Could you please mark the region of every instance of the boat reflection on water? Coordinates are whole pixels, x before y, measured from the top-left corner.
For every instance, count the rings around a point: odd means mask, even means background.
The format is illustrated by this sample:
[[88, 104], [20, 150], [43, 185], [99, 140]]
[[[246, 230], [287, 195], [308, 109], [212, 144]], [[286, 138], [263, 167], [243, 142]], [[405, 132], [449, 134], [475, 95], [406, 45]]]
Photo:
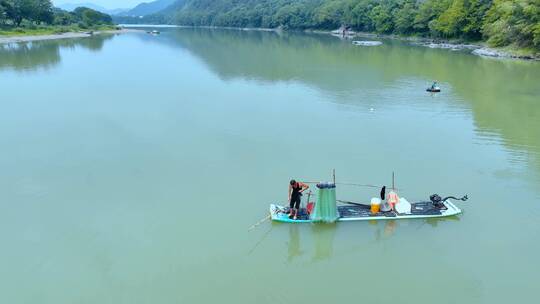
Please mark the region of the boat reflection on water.
[[369, 221], [369, 225], [372, 226], [375, 230], [375, 240], [378, 241], [389, 238], [394, 235], [396, 230], [398, 226], [398, 222], [396, 221], [386, 221], [383, 223], [380, 223], [376, 221]]
[[[460, 221], [459, 217], [453, 216], [454, 217], [407, 220], [403, 220], [369, 221], [368, 223], [314, 224], [288, 224], [289, 236], [287, 243], [287, 262], [290, 263], [308, 252], [311, 257], [311, 262], [318, 262], [329, 259], [333, 257], [345, 255], [365, 249], [366, 243], [381, 242], [392, 239], [396, 234], [400, 228], [405, 233], [416, 233], [423, 228], [427, 227], [428, 229], [437, 228], [441, 222], [450, 221]], [[358, 238], [354, 240], [349, 240], [348, 244], [335, 243], [335, 239], [338, 232], [338, 225], [351, 225], [344, 230], [358, 230]]]
[[383, 233], [384, 237], [388, 237], [392, 236], [395, 232], [397, 226], [397, 222], [395, 221], [387, 221], [385, 224]]
[[287, 261], [292, 262], [295, 258], [300, 256], [304, 253], [301, 249], [300, 241], [300, 237], [299, 226], [297, 225], [289, 225], [289, 232], [288, 253]]
[[305, 253], [302, 249], [301, 238], [300, 234], [305, 234], [305, 240], [309, 240], [310, 236], [313, 240], [313, 255], [311, 259], [313, 261], [319, 261], [331, 258], [333, 254], [333, 243], [336, 232], [336, 224], [310, 224], [312, 233], [309, 235], [308, 225], [299, 225], [291, 224], [289, 227], [289, 239], [287, 245], [287, 262], [291, 262]]
[[460, 221], [460, 217], [458, 216], [451, 216], [453, 217], [441, 218], [435, 218], [425, 219], [423, 222], [422, 226], [424, 226], [426, 224], [430, 225], [432, 228], [436, 228], [437, 227], [439, 223], [446, 221]]
[[[305, 240], [309, 240], [311, 236], [313, 243], [313, 255], [311, 259], [313, 261], [320, 261], [326, 259], [331, 258], [333, 254], [333, 243], [336, 232], [336, 224], [313, 224], [303, 225], [289, 224], [289, 239], [287, 245], [288, 250], [287, 253], [287, 261], [291, 262], [296, 258], [302, 256], [305, 252], [302, 247], [300, 234], [304, 234]], [[309, 232], [309, 228], [311, 228], [311, 235]]]
[[333, 253], [333, 245], [334, 239], [336, 232], [336, 224], [318, 224], [313, 226], [312, 230], [314, 239], [314, 250], [313, 254], [312, 261], [320, 261], [332, 257]]

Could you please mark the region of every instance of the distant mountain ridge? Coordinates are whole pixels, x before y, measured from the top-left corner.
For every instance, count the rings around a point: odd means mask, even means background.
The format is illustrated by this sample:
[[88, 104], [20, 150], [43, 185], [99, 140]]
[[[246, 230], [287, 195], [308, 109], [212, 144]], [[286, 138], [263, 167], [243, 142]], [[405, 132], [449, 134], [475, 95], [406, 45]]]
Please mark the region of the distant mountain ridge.
[[136, 16], [136, 17], [149, 15], [157, 13], [165, 9], [175, 3], [178, 0], [156, 0], [156, 1], [140, 3], [140, 4], [129, 10], [117, 15], [124, 16]]
[[108, 9], [102, 6], [95, 4], [87, 2], [85, 3], [68, 3], [56, 5], [56, 7], [60, 8], [67, 11], [72, 11], [76, 9], [78, 7], [85, 7], [104, 13], [111, 15], [122, 13], [129, 10], [130, 9], [124, 9], [120, 8], [116, 9]]

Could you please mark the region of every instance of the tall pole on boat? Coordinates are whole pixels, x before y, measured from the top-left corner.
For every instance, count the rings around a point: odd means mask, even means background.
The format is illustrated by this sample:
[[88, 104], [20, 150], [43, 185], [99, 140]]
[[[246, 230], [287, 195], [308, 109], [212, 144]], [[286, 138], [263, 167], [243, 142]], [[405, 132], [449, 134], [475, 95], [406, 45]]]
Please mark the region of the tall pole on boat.
[[333, 183], [335, 186], [336, 182], [335, 173], [335, 169], [333, 169]]
[[394, 170], [392, 173], [392, 190], [395, 190], [395, 185], [394, 180], [395, 182]]

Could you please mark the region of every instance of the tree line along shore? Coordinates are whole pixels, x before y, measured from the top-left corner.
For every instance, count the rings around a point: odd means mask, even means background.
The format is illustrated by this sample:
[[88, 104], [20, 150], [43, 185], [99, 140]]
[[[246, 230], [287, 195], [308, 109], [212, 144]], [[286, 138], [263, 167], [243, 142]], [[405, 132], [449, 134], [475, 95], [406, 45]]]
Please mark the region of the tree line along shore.
[[142, 17], [114, 17], [115, 21], [125, 23], [172, 24], [190, 26], [242, 27], [259, 28], [280, 28], [286, 30], [332, 30], [344, 26], [356, 31], [405, 36], [414, 36], [434, 39], [473, 42], [487, 42], [488, 46], [516, 50], [536, 54], [540, 53], [540, 0], [234, 0], [178, 0], [173, 5], [158, 13]]
[[34, 35], [57, 34], [68, 32], [77, 32], [93, 30], [107, 30], [115, 28], [112, 17], [106, 14], [84, 7], [80, 7], [71, 12], [59, 9], [54, 7], [50, 0], [0, 0], [0, 35], [9, 36]]
[[288, 30], [332, 30], [343, 27], [356, 31], [407, 37], [417, 37], [449, 41], [457, 43], [472, 42], [483, 43], [519, 55], [529, 55], [540, 58], [540, 0], [233, 0], [178, 0], [160, 12], [142, 17], [124, 16], [112, 16], [84, 7], [79, 7], [71, 13], [54, 7], [50, 0], [0, 0], [0, 35], [9, 36], [36, 35], [111, 29], [115, 27], [114, 22], [123, 23], [167, 24], [191, 26], [270, 28]]

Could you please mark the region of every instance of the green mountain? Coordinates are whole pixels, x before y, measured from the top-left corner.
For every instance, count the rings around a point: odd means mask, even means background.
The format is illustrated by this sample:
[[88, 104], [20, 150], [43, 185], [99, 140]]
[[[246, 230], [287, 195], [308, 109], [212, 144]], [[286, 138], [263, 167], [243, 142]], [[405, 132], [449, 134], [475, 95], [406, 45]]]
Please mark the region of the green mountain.
[[129, 10], [118, 15], [123, 16], [137, 16], [135, 17], [146, 16], [152, 14], [157, 13], [163, 10], [177, 1], [175, 0], [158, 0], [146, 3], [141, 3]]
[[76, 8], [81, 7], [85, 7], [107, 14], [112, 15], [120, 13], [127, 11], [127, 9], [108, 9], [102, 6], [87, 2], [82, 2], [84, 3], [67, 3], [56, 5], [56, 7], [57, 7], [70, 12], [74, 11]]

